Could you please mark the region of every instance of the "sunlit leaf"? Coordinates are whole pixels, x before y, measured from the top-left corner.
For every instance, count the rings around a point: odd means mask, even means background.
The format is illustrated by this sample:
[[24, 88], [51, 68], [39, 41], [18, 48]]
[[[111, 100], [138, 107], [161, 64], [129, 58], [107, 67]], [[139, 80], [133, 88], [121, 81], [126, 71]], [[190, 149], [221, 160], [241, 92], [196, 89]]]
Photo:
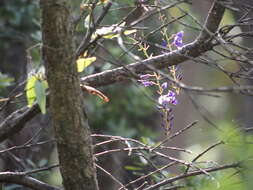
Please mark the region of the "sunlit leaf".
[[112, 39], [118, 37], [118, 34], [110, 34], [108, 35], [104, 35], [103, 38], [108, 39]]
[[45, 114], [46, 112], [46, 94], [47, 82], [45, 81], [36, 80], [35, 85], [35, 89], [36, 99], [40, 108], [42, 114]]
[[103, 27], [99, 29], [96, 30], [96, 34], [103, 36], [107, 34], [112, 33], [115, 31], [117, 31], [117, 27], [111, 26], [109, 27]]
[[133, 30], [128, 30], [124, 31], [125, 36], [126, 35], [129, 35], [136, 32], [138, 30], [135, 29]]
[[90, 23], [91, 19], [90, 21], [90, 15], [86, 15], [88, 16], [84, 19], [84, 26], [85, 28], [89, 28], [90, 27]]
[[77, 68], [78, 72], [81, 72], [92, 63], [96, 60], [96, 57], [91, 57], [87, 58], [80, 58], [76, 61], [77, 65]]
[[127, 170], [131, 170], [129, 171], [133, 170], [135, 171], [138, 170], [142, 170], [142, 168], [133, 166], [127, 166], [123, 167]]
[[[123, 27], [125, 26], [125, 22], [123, 22], [123, 23], [117, 26], [118, 25], [114, 25], [107, 27], [103, 27], [99, 29], [97, 29], [95, 33], [92, 37], [93, 39], [97, 37], [97, 35], [99, 35], [103, 37], [104, 38], [108, 39], [112, 39], [116, 37], [118, 37], [119, 34], [118, 33], [122, 28]], [[124, 35], [129, 35], [136, 32], [137, 30], [133, 29], [135, 30], [126, 30], [124, 31]]]
[[28, 80], [26, 86], [26, 96], [28, 104], [28, 107], [31, 107], [36, 99], [35, 86], [36, 81], [38, 80], [36, 76], [31, 76]]
[[[103, 38], [107, 39], [111, 39], [115, 38], [119, 36], [119, 34], [111, 34], [107, 35], [104, 35]], [[138, 30], [126, 30], [125, 32], [124, 30], [124, 35], [129, 35], [136, 32]]]

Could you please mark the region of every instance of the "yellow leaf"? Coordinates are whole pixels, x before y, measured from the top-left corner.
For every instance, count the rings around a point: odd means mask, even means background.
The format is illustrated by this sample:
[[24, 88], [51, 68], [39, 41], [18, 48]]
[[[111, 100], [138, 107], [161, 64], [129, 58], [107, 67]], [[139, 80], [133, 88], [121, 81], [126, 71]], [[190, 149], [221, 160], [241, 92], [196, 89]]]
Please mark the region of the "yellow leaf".
[[[99, 35], [106, 39], [112, 39], [116, 37], [118, 37], [119, 34], [118, 33], [122, 28], [123, 27], [125, 26], [125, 22], [124, 22], [119, 25], [114, 25], [106, 27], [102, 27], [102, 28], [96, 30], [95, 34], [92, 35], [92, 39], [94, 39]], [[129, 35], [136, 32], [138, 30], [125, 30], [124, 33], [124, 35]]]
[[36, 99], [35, 86], [35, 84], [38, 79], [36, 76], [33, 76], [29, 78], [26, 85], [26, 94], [28, 105], [28, 107], [32, 107], [33, 104]]
[[103, 38], [108, 39], [112, 39], [119, 36], [117, 35], [119, 34], [110, 34], [112, 35], [107, 35], [103, 36]]
[[128, 30], [124, 31], [125, 36], [126, 35], [129, 35], [136, 32], [138, 30], [135, 29], [133, 30]]
[[96, 57], [91, 57], [87, 58], [80, 58], [76, 61], [77, 65], [77, 68], [78, 72], [81, 72], [92, 63], [96, 60]]

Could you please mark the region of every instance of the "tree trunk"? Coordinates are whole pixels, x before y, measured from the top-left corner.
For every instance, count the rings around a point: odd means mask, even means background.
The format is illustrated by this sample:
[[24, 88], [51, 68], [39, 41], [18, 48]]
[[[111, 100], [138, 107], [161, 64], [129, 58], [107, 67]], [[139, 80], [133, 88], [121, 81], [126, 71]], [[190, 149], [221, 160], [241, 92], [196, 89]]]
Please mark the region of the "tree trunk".
[[40, 4], [42, 11], [42, 27], [43, 45], [42, 52], [46, 67], [47, 79], [50, 91], [50, 111], [52, 115], [53, 125], [57, 142], [61, 174], [63, 179], [63, 183], [65, 190], [96, 190], [98, 189], [96, 177], [96, 173], [93, 161], [92, 141], [90, 135], [90, 131], [84, 109], [82, 93], [79, 85], [80, 83], [75, 64], [74, 55], [73, 38], [69, 5], [71, 1], [65, 0], [41, 0]]

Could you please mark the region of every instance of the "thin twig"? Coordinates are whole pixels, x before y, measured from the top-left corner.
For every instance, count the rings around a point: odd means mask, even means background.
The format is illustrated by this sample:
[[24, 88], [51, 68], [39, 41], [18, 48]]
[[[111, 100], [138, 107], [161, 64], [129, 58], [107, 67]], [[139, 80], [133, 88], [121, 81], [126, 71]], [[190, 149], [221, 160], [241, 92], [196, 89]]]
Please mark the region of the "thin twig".
[[[196, 161], [202, 156], [210, 150], [219, 145], [224, 144], [224, 142], [222, 141], [220, 141], [212, 145], [202, 152], [195, 157], [192, 161], [192, 163]], [[187, 173], [190, 167], [188, 166], [185, 171], [185, 173]]]
[[114, 181], [121, 186], [122, 189], [127, 190], [127, 188], [117, 179], [112, 175], [111, 174], [111, 173], [107, 171], [103, 168], [97, 164], [95, 162], [95, 166], [106, 174], [112, 179], [114, 180], [112, 181]]
[[184, 128], [175, 133], [170, 136], [166, 137], [164, 140], [159, 143], [153, 148], [151, 149], [153, 150], [157, 149], [159, 147], [164, 144], [169, 140], [173, 139], [174, 138], [182, 133], [187, 130], [194, 126], [194, 125], [198, 123], [197, 119], [196, 121], [193, 122]]
[[[163, 180], [154, 185], [152, 185], [145, 189], [143, 190], [156, 190], [160, 187], [173, 182], [177, 181], [181, 179], [184, 179], [188, 177], [204, 174], [203, 173], [202, 171], [193, 171], [186, 174], [182, 174], [168, 179]], [[205, 170], [207, 172], [212, 172], [227, 169], [231, 168], [235, 168], [240, 167], [240, 163], [234, 163], [230, 164], [224, 165], [218, 167], [210, 168], [206, 168], [202, 169]]]

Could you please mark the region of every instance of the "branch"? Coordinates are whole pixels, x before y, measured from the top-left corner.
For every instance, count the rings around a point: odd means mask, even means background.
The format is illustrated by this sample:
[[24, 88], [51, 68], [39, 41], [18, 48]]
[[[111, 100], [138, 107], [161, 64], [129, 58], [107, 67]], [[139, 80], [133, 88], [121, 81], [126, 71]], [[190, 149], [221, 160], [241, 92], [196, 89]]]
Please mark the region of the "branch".
[[126, 80], [131, 77], [132, 77], [133, 73], [140, 74], [146, 71], [152, 70], [152, 68], [159, 69], [165, 68], [169, 66], [176, 65], [185, 61], [186, 61], [188, 56], [192, 57], [196, 57], [207, 51], [212, 49], [212, 45], [209, 43], [205, 43], [197, 40], [194, 42], [184, 46], [181, 50], [178, 50], [160, 55], [143, 60], [144, 61], [137, 62], [124, 66], [98, 73], [90, 75], [86, 77], [81, 77], [81, 82], [90, 86], [96, 87], [108, 85], [118, 82], [123, 82], [121, 81]]
[[27, 177], [27, 172], [0, 172], [0, 182], [8, 183], [12, 183], [25, 186], [31, 188], [35, 190], [60, 190], [60, 188], [55, 187], [40, 181], [32, 177], [28, 176]]
[[[189, 177], [203, 174], [203, 171], [197, 170], [199, 171], [193, 171], [186, 174], [182, 174], [175, 177], [174, 177], [167, 179], [164, 180], [156, 184], [144, 189], [145, 190], [154, 190], [159, 188], [160, 187], [165, 185], [176, 181], [182, 179]], [[231, 163], [233, 164], [229, 164], [213, 168], [202, 169], [206, 172], [211, 172], [227, 169], [231, 168], [235, 168], [240, 167], [240, 164], [238, 163]]]
[[36, 104], [29, 108], [26, 106], [22, 108], [17, 110], [8, 116], [0, 125], [0, 143], [13, 135], [17, 133], [24, 128], [25, 124], [37, 115], [40, 111], [38, 104]]

